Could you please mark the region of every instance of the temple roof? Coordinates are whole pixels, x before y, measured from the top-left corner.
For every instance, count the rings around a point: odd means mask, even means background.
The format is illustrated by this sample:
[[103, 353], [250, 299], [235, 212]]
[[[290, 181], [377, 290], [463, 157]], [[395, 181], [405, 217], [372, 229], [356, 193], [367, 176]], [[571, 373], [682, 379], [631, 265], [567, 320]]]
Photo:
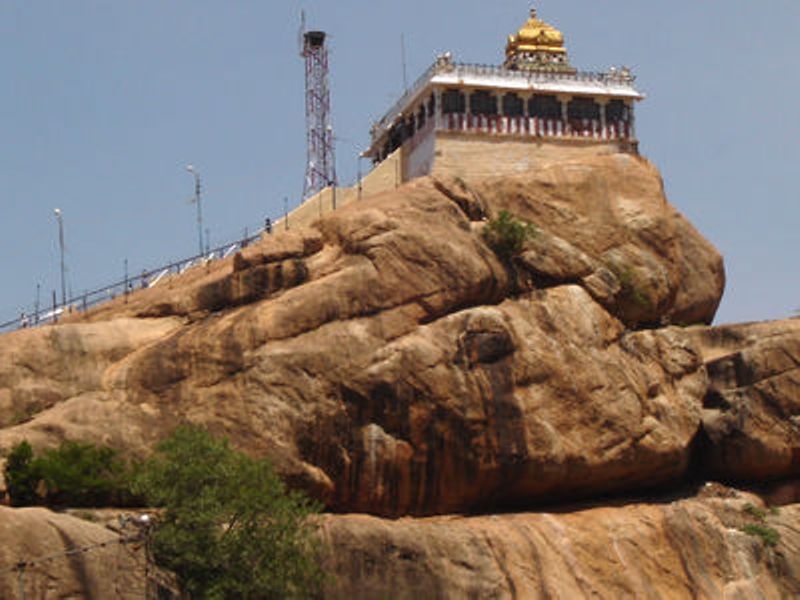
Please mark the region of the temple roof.
[[544, 51], [556, 53], [566, 53], [563, 33], [549, 24], [537, 18], [536, 9], [531, 9], [529, 18], [516, 35], [509, 35], [506, 52], [508, 56], [518, 52], [529, 52]]
[[536, 9], [531, 8], [530, 16], [517, 33], [509, 36], [506, 48], [506, 67], [524, 70], [539, 70], [572, 71], [567, 58], [567, 52], [564, 42], [564, 36], [561, 31], [538, 18]]

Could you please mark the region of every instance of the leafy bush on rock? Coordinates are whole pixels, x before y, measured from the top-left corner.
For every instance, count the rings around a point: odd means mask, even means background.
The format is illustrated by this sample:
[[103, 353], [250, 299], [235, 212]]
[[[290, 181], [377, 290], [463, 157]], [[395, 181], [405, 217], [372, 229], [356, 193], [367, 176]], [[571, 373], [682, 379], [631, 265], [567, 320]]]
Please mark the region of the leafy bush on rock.
[[58, 448], [45, 450], [40, 456], [36, 456], [28, 441], [23, 441], [12, 448], [7, 460], [4, 473], [12, 506], [23, 506], [36, 505], [84, 507], [128, 504], [131, 500], [128, 483], [128, 470], [126, 464], [119, 459], [115, 449], [71, 441], [63, 441]]
[[636, 271], [629, 266], [619, 267], [615, 265], [609, 265], [609, 267], [616, 275], [620, 283], [622, 297], [626, 299], [642, 309], [649, 310], [652, 308], [652, 303], [645, 291], [645, 287]]
[[12, 448], [7, 458], [4, 473], [8, 495], [12, 506], [28, 506], [36, 504], [38, 500], [36, 493], [39, 477], [32, 464], [34, 454], [31, 445], [24, 440]]
[[767, 546], [772, 547], [776, 546], [780, 540], [780, 535], [778, 531], [771, 527], [764, 525], [751, 523], [745, 525], [742, 530], [743, 532], [753, 536], [759, 537]]
[[535, 237], [537, 231], [535, 225], [520, 219], [505, 210], [501, 210], [496, 217], [488, 222], [482, 232], [485, 240], [500, 258], [507, 261], [522, 251], [526, 241]]
[[767, 524], [767, 517], [779, 515], [779, 510], [775, 507], [765, 509], [758, 507], [753, 504], [748, 502], [743, 507], [742, 511], [759, 522], [755, 523], [747, 523], [742, 527], [742, 531], [752, 536], [759, 537], [767, 547], [774, 547], [780, 542], [780, 535], [778, 531]]

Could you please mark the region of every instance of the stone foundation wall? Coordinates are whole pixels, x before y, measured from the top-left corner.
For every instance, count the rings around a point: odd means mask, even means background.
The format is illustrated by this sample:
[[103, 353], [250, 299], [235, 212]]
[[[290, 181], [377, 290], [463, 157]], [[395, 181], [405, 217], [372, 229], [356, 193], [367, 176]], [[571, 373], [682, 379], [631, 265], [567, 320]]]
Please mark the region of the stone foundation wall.
[[534, 169], [543, 164], [557, 161], [588, 158], [587, 157], [625, 152], [637, 153], [636, 143], [627, 141], [605, 141], [550, 139], [532, 138], [521, 140], [460, 133], [441, 132], [437, 134], [433, 175], [452, 175], [467, 179], [480, 179], [500, 175], [515, 175]]

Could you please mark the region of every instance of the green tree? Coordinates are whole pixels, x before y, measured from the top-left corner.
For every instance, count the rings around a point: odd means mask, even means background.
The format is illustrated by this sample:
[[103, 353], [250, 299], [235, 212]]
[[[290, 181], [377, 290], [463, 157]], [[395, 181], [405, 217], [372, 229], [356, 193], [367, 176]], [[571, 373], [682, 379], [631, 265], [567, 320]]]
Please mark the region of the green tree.
[[37, 503], [36, 488], [40, 478], [33, 464], [33, 450], [28, 441], [24, 440], [12, 448], [8, 456], [4, 470], [4, 474], [7, 490], [12, 506], [29, 506]]
[[45, 484], [48, 504], [77, 506], [103, 506], [124, 504], [130, 498], [127, 466], [118, 458], [117, 451], [109, 447], [66, 440], [58, 448], [45, 450], [42, 456], [33, 460], [38, 475]]
[[[38, 504], [80, 506], [99, 506], [125, 503], [130, 501], [127, 466], [117, 456], [117, 452], [113, 448], [72, 441], [64, 441], [57, 448], [45, 450], [41, 456], [34, 456], [33, 450], [27, 441], [22, 441], [11, 449], [5, 468], [5, 474], [9, 495], [14, 506], [24, 506]], [[41, 495], [37, 494], [41, 484]]]
[[172, 435], [157, 446], [154, 455], [142, 466], [135, 478], [134, 489], [145, 497], [150, 505], [164, 508], [149, 542], [152, 554], [159, 565], [175, 572], [182, 589], [192, 597], [206, 599], [299, 598], [312, 596], [319, 591], [323, 578], [315, 548], [314, 529], [308, 518], [318, 508], [301, 493], [288, 491], [267, 460], [252, 459], [231, 449], [227, 440], [215, 438], [202, 428], [179, 427]]

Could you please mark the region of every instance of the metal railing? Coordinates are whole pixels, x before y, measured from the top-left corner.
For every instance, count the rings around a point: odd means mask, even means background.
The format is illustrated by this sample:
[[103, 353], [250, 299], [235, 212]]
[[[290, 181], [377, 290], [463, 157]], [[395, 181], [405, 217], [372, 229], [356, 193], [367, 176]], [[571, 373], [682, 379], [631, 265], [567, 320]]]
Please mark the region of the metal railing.
[[425, 72], [416, 79], [412, 86], [408, 88], [392, 107], [388, 110], [380, 120], [373, 125], [373, 129], [376, 130], [392, 123], [397, 117], [401, 109], [405, 107], [409, 99], [415, 96], [430, 80], [437, 72], [440, 65], [439, 61], [432, 64]]
[[167, 276], [179, 274], [194, 266], [205, 264], [210, 261], [223, 259], [240, 250], [260, 238], [265, 231], [271, 232], [274, 226], [270, 226], [269, 230], [265, 227], [253, 234], [217, 247], [201, 254], [142, 271], [139, 275], [130, 276], [111, 284], [70, 297], [65, 304], [59, 304], [54, 300], [49, 308], [35, 307], [29, 311], [23, 311], [19, 317], [0, 324], [0, 332], [57, 322], [62, 315], [85, 311], [92, 307], [130, 293], [135, 290], [156, 286]]
[[512, 79], [522, 79], [530, 81], [543, 82], [575, 81], [596, 83], [606, 85], [613, 84], [633, 88], [634, 76], [626, 69], [617, 69], [604, 72], [579, 71], [573, 72], [522, 70], [514, 70], [495, 65], [475, 64], [454, 64], [451, 72], [457, 76], [469, 75], [496, 76]]

